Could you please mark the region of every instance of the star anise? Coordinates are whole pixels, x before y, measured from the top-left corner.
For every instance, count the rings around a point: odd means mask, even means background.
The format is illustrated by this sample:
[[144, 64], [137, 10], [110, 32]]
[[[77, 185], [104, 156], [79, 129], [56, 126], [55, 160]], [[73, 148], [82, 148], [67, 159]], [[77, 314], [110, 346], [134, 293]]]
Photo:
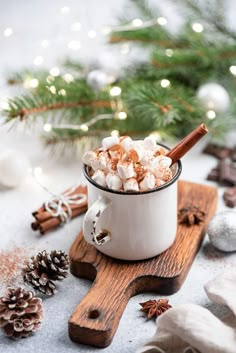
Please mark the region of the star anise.
[[142, 307], [142, 309], [141, 310], [145, 312], [147, 315], [148, 319], [152, 318], [153, 317], [157, 317], [172, 307], [169, 303], [168, 305], [169, 300], [167, 299], [159, 299], [157, 300], [149, 300], [145, 302], [141, 303], [139, 303]]
[[179, 223], [188, 225], [189, 226], [196, 224], [198, 224], [204, 221], [205, 213], [206, 212], [201, 211], [198, 206], [188, 206], [179, 210], [178, 215], [178, 217]]

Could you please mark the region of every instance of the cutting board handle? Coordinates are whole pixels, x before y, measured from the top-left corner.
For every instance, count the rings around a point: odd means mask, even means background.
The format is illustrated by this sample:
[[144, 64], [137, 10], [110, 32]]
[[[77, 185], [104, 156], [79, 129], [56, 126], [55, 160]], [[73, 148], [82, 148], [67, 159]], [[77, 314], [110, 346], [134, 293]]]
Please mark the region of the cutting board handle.
[[132, 294], [132, 282], [130, 275], [127, 271], [120, 271], [118, 267], [114, 268], [108, 266], [98, 273], [93, 285], [87, 294], [76, 308], [69, 321], [69, 334], [71, 339], [80, 343], [92, 345], [98, 347], [105, 347], [110, 344], [118, 326], [121, 317], [130, 297]]

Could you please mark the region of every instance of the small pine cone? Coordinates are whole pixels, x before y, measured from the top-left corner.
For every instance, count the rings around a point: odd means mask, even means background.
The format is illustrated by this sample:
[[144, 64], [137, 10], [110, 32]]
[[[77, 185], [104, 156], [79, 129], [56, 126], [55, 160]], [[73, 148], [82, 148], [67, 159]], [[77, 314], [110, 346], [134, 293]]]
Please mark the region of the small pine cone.
[[23, 270], [24, 281], [30, 285], [35, 289], [49, 296], [57, 293], [56, 286], [53, 281], [62, 280], [68, 275], [69, 262], [69, 258], [67, 254], [62, 251], [58, 251], [54, 250], [49, 254], [45, 250], [38, 253], [35, 257], [31, 257], [30, 261]]
[[22, 288], [8, 288], [5, 293], [3, 297], [0, 298], [0, 325], [9, 337], [17, 338], [21, 338], [29, 336], [33, 332], [39, 329], [40, 325], [43, 320], [43, 311], [42, 300], [34, 295], [34, 292], [30, 291], [27, 291]]

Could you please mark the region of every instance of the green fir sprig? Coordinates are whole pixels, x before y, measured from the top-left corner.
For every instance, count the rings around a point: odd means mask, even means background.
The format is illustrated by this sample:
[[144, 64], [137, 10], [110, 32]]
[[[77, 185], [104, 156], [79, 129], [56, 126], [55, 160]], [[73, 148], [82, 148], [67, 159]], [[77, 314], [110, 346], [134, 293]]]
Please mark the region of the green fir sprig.
[[[11, 84], [23, 84], [23, 88], [31, 79], [37, 79], [37, 84], [26, 88], [24, 93], [9, 100], [9, 107], [2, 112], [6, 117], [6, 122], [14, 120], [35, 122], [38, 117], [43, 117], [44, 121], [51, 124], [51, 128], [44, 136], [45, 143], [50, 146], [81, 145], [88, 140], [95, 140], [109, 134], [113, 130], [117, 130], [122, 134], [134, 136], [143, 136], [156, 130], [162, 137], [181, 138], [201, 122], [206, 122], [213, 136], [220, 138], [235, 125], [236, 104], [233, 95], [236, 87], [236, 80], [228, 68], [236, 63], [236, 33], [227, 25], [223, 0], [214, 0], [201, 4], [196, 0], [181, 0], [182, 10], [186, 15], [186, 21], [179, 32], [173, 34], [169, 29], [168, 24], [163, 26], [156, 20], [160, 13], [158, 9], [152, 9], [145, 0], [133, 1], [132, 4], [142, 20], [147, 22], [147, 27], [135, 27], [121, 19], [121, 25], [113, 30], [110, 35], [109, 42], [117, 45], [124, 42], [129, 42], [142, 47], [144, 51], [148, 46], [151, 53], [149, 61], [142, 63], [134, 63], [125, 69], [113, 83], [109, 83], [99, 90], [92, 88], [87, 81], [87, 74], [92, 69], [78, 61], [68, 58], [64, 64], [64, 73], [55, 77], [51, 75], [46, 71], [33, 71], [27, 70], [11, 75], [7, 81]], [[222, 83], [232, 97], [230, 110], [224, 114], [217, 114], [215, 119], [209, 120], [196, 97], [196, 92], [201, 85], [210, 81]], [[200, 33], [193, 31], [192, 26], [193, 21], [200, 21], [205, 29]], [[118, 96], [111, 95], [110, 91], [113, 86], [119, 86], [122, 93]], [[63, 74], [69, 71], [74, 74], [69, 79]], [[121, 120], [119, 112], [124, 113]]]

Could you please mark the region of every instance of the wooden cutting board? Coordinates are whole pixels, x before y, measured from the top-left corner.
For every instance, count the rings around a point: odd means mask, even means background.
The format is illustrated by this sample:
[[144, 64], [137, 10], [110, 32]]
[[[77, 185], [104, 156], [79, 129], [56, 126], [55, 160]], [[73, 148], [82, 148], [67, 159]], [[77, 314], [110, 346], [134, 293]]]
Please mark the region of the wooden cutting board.
[[205, 222], [200, 224], [191, 226], [183, 225], [178, 225], [177, 235], [174, 243], [168, 250], [156, 257], [146, 260], [132, 262], [113, 259], [97, 251], [95, 247], [85, 242], [82, 232], [78, 235], [70, 250], [71, 272], [76, 276], [89, 279], [93, 282], [92, 287], [76, 308], [69, 320], [69, 336], [74, 341], [98, 347], [105, 347], [110, 344], [117, 329], [121, 317], [130, 297], [143, 292], [154, 292], [167, 295], [174, 293], [181, 287], [202, 241], [206, 228], [216, 209], [217, 201], [217, 192], [215, 188], [209, 186], [180, 181], [178, 185], [178, 198], [179, 209], [191, 205], [198, 205], [200, 209], [206, 213]]

